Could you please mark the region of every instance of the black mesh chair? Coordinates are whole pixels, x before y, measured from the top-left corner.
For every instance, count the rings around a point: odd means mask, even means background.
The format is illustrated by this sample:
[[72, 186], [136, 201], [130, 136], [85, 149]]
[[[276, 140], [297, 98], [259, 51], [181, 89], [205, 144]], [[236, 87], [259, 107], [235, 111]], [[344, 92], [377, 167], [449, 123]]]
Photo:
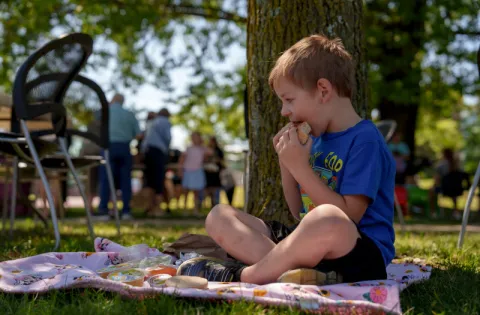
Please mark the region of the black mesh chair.
[[[474, 196], [475, 190], [478, 186], [480, 179], [480, 163], [479, 163], [476, 170], [473, 181], [472, 185], [470, 188], [467, 199], [464, 209], [462, 221], [462, 225], [457, 244], [457, 247], [460, 248], [463, 246], [464, 238], [466, 230], [468, 223], [471, 205]], [[477, 52], [477, 65], [479, 73], [480, 78], [480, 46]]]
[[[11, 133], [0, 133], [1, 151], [13, 156], [13, 176], [12, 195], [16, 196], [16, 184], [18, 177], [18, 162], [23, 161], [34, 165], [44, 186], [49, 204], [50, 212], [56, 240], [54, 250], [59, 247], [60, 241], [56, 212], [53, 200], [53, 196], [41, 161], [45, 156], [58, 149], [57, 143], [51, 143], [47, 141], [43, 141], [29, 132], [27, 121], [31, 121], [47, 114], [51, 115], [53, 128], [59, 140], [61, 152], [66, 153], [65, 139], [60, 137], [66, 133], [66, 110], [62, 103], [66, 92], [72, 81], [85, 64], [92, 51], [93, 41], [91, 37], [85, 34], [75, 33], [57, 39], [48, 43], [28, 57], [18, 70], [15, 79], [13, 89], [13, 100]], [[32, 85], [31, 82], [36, 80], [40, 77], [53, 73], [63, 73], [62, 80], [57, 80], [47, 85]], [[11, 215], [15, 213], [16, 198], [11, 198]]]
[[[109, 161], [109, 105], [102, 89], [93, 81], [78, 74], [71, 83], [61, 103], [65, 106], [66, 117], [71, 117], [77, 120], [74, 124], [80, 127], [96, 124], [100, 127], [84, 130], [67, 126], [58, 130], [53, 129], [39, 130], [31, 132], [32, 137], [37, 138], [55, 135], [60, 144], [61, 154], [47, 155], [41, 161], [42, 166], [48, 171], [63, 172], [71, 171], [80, 193], [84, 201], [88, 227], [92, 238], [95, 237], [91, 217], [91, 211], [86, 192], [78, 174], [76, 170], [87, 170], [105, 163], [110, 188], [118, 234], [120, 233], [120, 226], [113, 177]], [[66, 140], [69, 136], [76, 136], [86, 140], [102, 149], [105, 155], [105, 159], [100, 155], [91, 155], [75, 157], [71, 157], [67, 149]], [[49, 90], [45, 88], [65, 79], [66, 74], [60, 73], [43, 75], [30, 82], [27, 86], [27, 92], [34, 89]], [[52, 125], [58, 125], [55, 121], [52, 114]], [[11, 212], [11, 219], [16, 215]]]
[[[390, 142], [394, 134], [397, 127], [397, 123], [393, 120], [383, 120], [378, 122], [377, 121], [376, 125], [378, 129], [384, 138], [386, 143]], [[400, 222], [402, 231], [406, 230], [405, 229], [405, 222], [400, 204], [397, 197], [396, 193], [394, 191], [394, 201], [395, 207], [399, 221]]]

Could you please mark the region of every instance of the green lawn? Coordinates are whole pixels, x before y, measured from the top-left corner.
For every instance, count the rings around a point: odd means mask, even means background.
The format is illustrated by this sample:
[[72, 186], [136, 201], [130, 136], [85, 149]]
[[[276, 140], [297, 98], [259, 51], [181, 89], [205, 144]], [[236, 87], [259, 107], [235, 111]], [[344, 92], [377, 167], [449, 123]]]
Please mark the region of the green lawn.
[[[480, 234], [467, 234], [465, 246], [461, 252], [455, 248], [457, 234], [427, 232], [419, 233], [398, 234], [396, 244], [398, 257], [402, 259], [413, 257], [423, 258], [435, 267], [431, 280], [422, 284], [414, 285], [401, 294], [402, 309], [408, 314], [478, 314], [480, 310], [480, 240]], [[247, 303], [210, 302], [181, 299], [165, 296], [140, 301], [126, 300], [114, 294], [92, 290], [74, 290], [66, 292], [56, 292], [40, 296], [17, 296], [0, 294], [0, 309], [2, 314], [102, 314], [227, 314], [235, 313], [244, 314], [297, 314], [297, 311], [285, 308], [270, 308], [266, 311], [263, 306]], [[203, 226], [181, 227], [138, 226], [134, 224], [124, 224], [122, 228], [123, 233], [120, 238], [116, 238], [113, 224], [95, 223], [96, 233], [125, 245], [144, 243], [161, 249], [165, 242], [172, 242], [184, 232], [197, 233], [205, 233]], [[12, 243], [3, 244], [0, 248], [0, 261], [33, 255], [49, 251], [53, 245], [52, 234], [39, 227], [28, 231], [32, 224], [31, 220], [21, 223]], [[86, 236], [86, 227], [79, 225], [70, 224], [61, 226], [62, 238], [61, 251], [86, 251], [93, 250], [92, 241]]]

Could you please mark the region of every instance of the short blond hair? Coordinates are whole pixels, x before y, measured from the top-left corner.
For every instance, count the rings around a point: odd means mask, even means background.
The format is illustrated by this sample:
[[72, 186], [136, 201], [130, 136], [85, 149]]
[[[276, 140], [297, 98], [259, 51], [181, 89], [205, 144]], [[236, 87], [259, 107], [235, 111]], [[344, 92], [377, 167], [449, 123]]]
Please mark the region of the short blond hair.
[[330, 82], [337, 92], [338, 96], [352, 98], [352, 93], [354, 81], [354, 64], [351, 56], [346, 50], [340, 38], [330, 39], [322, 35], [312, 35], [299, 41], [287, 50], [280, 56], [270, 74], [269, 79], [269, 84], [273, 90], [275, 82], [283, 77], [288, 79], [293, 83], [307, 90], [311, 91], [316, 88], [318, 80], [322, 78], [326, 79]]

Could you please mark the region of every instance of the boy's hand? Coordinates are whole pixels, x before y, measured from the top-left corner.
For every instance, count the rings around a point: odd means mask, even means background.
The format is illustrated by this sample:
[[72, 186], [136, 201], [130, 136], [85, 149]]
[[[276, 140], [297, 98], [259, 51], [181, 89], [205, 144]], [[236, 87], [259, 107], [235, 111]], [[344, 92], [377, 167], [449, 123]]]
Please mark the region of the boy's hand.
[[286, 125], [274, 136], [273, 140], [273, 144], [275, 151], [276, 149], [276, 147], [279, 141], [281, 136], [287, 131], [291, 128], [293, 127], [293, 123], [291, 122]]
[[298, 139], [297, 132], [295, 128], [291, 128], [285, 131], [280, 135], [279, 139], [275, 147], [275, 149], [279, 157], [280, 162], [291, 171], [293, 169], [297, 166], [301, 166], [302, 163], [308, 166], [309, 157], [313, 141], [310, 137], [305, 145], [302, 145]]

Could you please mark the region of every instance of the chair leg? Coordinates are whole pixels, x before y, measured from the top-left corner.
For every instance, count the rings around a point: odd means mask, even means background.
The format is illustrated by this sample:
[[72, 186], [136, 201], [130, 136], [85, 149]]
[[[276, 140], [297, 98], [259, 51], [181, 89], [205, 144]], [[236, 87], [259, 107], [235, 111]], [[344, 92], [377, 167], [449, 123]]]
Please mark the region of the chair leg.
[[59, 138], [58, 140], [63, 154], [69, 168], [73, 176], [80, 193], [84, 202], [87, 219], [87, 224], [91, 238], [95, 240], [95, 234], [93, 228], [90, 205], [87, 198], [84, 187], [73, 165], [72, 161], [68, 152], [66, 143], [65, 138]]
[[461, 248], [463, 246], [464, 238], [466, 232], [466, 228], [468, 223], [469, 216], [471, 204], [472, 203], [476, 187], [477, 187], [480, 179], [480, 162], [479, 164], [476, 171], [473, 182], [468, 195], [464, 210], [462, 222], [462, 225], [457, 244], [457, 248]]
[[395, 207], [398, 217], [399, 221], [401, 225], [401, 231], [404, 232], [405, 232], [405, 223], [403, 215], [402, 209], [398, 200], [396, 193], [394, 191], [394, 201]]
[[3, 198], [2, 217], [2, 232], [5, 237], [7, 219], [8, 209], [8, 199], [9, 201], [8, 194], [8, 186], [9, 180], [10, 170], [8, 166], [6, 166], [5, 173], [5, 177]]
[[59, 248], [60, 242], [60, 235], [57, 218], [54, 202], [54, 199], [44, 170], [41, 164], [41, 162], [31, 137], [26, 123], [24, 120], [20, 120], [21, 127], [26, 140], [35, 165], [44, 187], [50, 207], [50, 211], [52, 223], [54, 228], [55, 240], [55, 245], [53, 251], [55, 251]]
[[113, 204], [113, 208], [116, 225], [117, 231], [117, 236], [120, 236], [120, 223], [118, 210], [117, 205], [117, 199], [112, 170], [111, 168], [109, 154], [109, 150], [105, 150], [104, 153], [105, 160], [105, 164], [107, 175], [109, 186], [111, 194], [111, 199]]
[[91, 202], [92, 200], [92, 195], [90, 182], [90, 178], [92, 170], [93, 169], [88, 169], [87, 172], [87, 176], [84, 186], [85, 184], [86, 189], [86, 193], [89, 205], [90, 205], [90, 208], [93, 212], [93, 203]]
[[[62, 189], [61, 187], [62, 183], [60, 179], [56, 180], [55, 179], [55, 183], [57, 191], [57, 196], [58, 204], [59, 216], [62, 223], [65, 217], [65, 210], [63, 202], [63, 198]], [[62, 176], [59, 176], [59, 178], [62, 178]]]
[[12, 183], [10, 206], [10, 225], [9, 236], [11, 240], [13, 237], [13, 232], [15, 219], [16, 209], [17, 192], [18, 184], [18, 165], [19, 161], [18, 157], [14, 157], [13, 162], [13, 170]]

